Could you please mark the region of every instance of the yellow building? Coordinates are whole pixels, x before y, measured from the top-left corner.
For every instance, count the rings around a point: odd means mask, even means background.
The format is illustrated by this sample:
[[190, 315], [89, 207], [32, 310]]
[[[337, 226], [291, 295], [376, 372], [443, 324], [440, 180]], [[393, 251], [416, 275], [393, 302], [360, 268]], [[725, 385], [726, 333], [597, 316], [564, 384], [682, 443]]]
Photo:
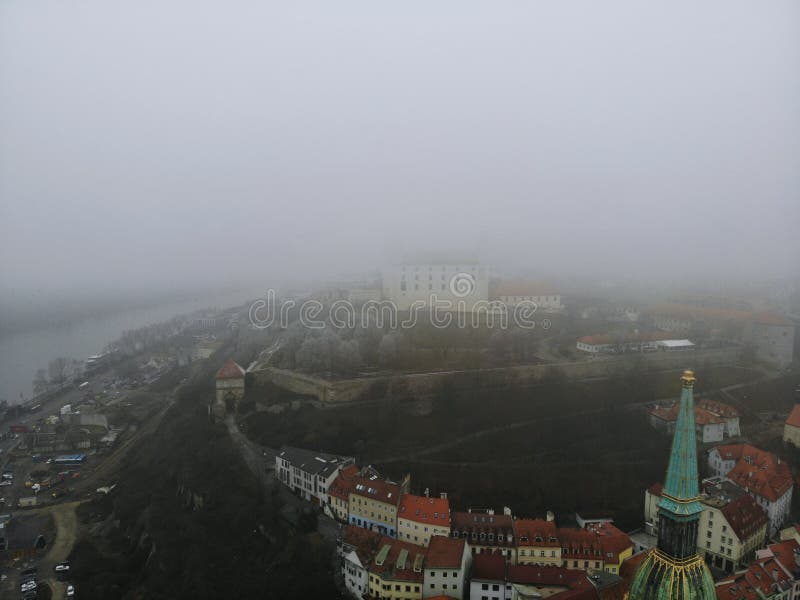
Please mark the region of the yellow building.
[[784, 427], [783, 440], [785, 443], [789, 443], [800, 449], [800, 404], [795, 404], [788, 418], [786, 419]]
[[349, 508], [349, 496], [355, 485], [355, 479], [359, 471], [357, 466], [353, 465], [349, 465], [340, 470], [336, 478], [330, 485], [328, 489], [328, 498], [330, 508], [336, 518], [343, 522], [348, 522]]
[[588, 526], [587, 528], [598, 535], [603, 556], [603, 570], [609, 573], [618, 574], [623, 562], [633, 554], [633, 545], [632, 541], [628, 535], [609, 522], [602, 522]]
[[381, 478], [376, 475], [370, 476], [359, 475], [353, 478], [353, 486], [348, 498], [348, 523], [393, 537], [397, 537], [397, 510], [403, 488], [397, 484]]
[[397, 515], [397, 538], [399, 539], [428, 547], [432, 535], [450, 536], [450, 511], [449, 502], [446, 497], [434, 498], [409, 494], [402, 494], [400, 501]]
[[389, 600], [418, 600], [422, 598], [424, 577], [424, 565], [426, 549], [424, 547], [384, 536], [380, 544], [380, 548], [369, 565], [368, 586], [370, 598], [377, 598]]
[[557, 536], [555, 522], [551, 520], [535, 519], [517, 519], [514, 523], [515, 535], [517, 542], [517, 563], [521, 565], [529, 564], [562, 566], [561, 550], [561, 546]]

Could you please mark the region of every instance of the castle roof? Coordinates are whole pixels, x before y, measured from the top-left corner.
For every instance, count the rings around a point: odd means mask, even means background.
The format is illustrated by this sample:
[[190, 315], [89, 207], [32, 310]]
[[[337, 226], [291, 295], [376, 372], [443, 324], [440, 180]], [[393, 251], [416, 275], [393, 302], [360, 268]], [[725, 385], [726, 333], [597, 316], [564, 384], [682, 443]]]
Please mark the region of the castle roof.
[[216, 379], [235, 379], [244, 378], [246, 373], [244, 369], [234, 361], [232, 359], [228, 359], [218, 371], [216, 374]]

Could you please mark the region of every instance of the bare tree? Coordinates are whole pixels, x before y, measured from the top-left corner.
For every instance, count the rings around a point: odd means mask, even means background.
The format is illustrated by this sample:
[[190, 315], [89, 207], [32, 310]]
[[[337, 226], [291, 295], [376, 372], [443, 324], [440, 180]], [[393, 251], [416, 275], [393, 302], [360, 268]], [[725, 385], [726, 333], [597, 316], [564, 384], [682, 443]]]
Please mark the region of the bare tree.
[[46, 370], [41, 368], [36, 371], [32, 384], [33, 391], [35, 395], [41, 394], [47, 391], [48, 386], [48, 382]]
[[48, 368], [49, 378], [52, 383], [58, 385], [60, 390], [62, 389], [66, 380], [68, 360], [63, 357], [59, 357], [50, 361]]

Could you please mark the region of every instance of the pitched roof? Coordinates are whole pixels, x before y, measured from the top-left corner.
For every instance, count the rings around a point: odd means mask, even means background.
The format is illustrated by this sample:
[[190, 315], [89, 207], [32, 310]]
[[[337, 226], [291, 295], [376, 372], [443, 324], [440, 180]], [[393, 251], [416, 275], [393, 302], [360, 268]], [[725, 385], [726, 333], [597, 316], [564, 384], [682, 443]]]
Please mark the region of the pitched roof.
[[428, 548], [425, 563], [426, 568], [461, 568], [466, 542], [464, 539], [458, 539], [447, 536], [434, 535], [431, 538]]
[[533, 585], [537, 585], [575, 587], [581, 584], [582, 580], [586, 579], [585, 572], [578, 570], [552, 565], [543, 566], [531, 564], [523, 565], [508, 565], [508, 580], [513, 583]]
[[509, 515], [501, 514], [490, 514], [483, 512], [466, 512], [452, 511], [451, 516], [451, 532], [456, 532], [468, 538], [473, 544], [472, 535], [476, 536], [478, 545], [487, 546], [507, 547], [514, 544], [515, 535], [513, 518]]
[[355, 485], [355, 477], [359, 471], [358, 467], [354, 464], [350, 464], [340, 470], [337, 476], [328, 488], [328, 495], [333, 496], [342, 500], [347, 501], [350, 493]]
[[216, 374], [216, 379], [237, 379], [245, 377], [245, 370], [232, 359], [228, 359], [218, 371]]
[[663, 490], [663, 484], [659, 482], [653, 484], [649, 487], [647, 491], [652, 495], [661, 497]]
[[400, 486], [397, 484], [375, 475], [370, 476], [358, 475], [353, 478], [353, 486], [350, 493], [355, 495], [372, 499], [397, 506], [400, 498]]
[[448, 526], [450, 522], [450, 511], [449, 500], [446, 498], [433, 498], [408, 494], [403, 494], [400, 499], [398, 510], [398, 518], [402, 518], [421, 523], [425, 523], [443, 526]]
[[369, 572], [387, 580], [421, 583], [423, 579], [423, 564], [426, 552], [425, 547], [402, 541], [386, 536], [382, 536], [379, 542], [379, 550], [369, 564]]
[[558, 547], [559, 543], [557, 536], [556, 524], [552, 521], [547, 521], [543, 519], [517, 519], [514, 523], [514, 528], [516, 533], [517, 543], [520, 546], [528, 546], [545, 547], [549, 546]]
[[363, 566], [368, 565], [380, 548], [381, 534], [353, 525], [347, 525], [344, 530], [342, 536], [343, 545], [353, 547]]
[[471, 579], [483, 579], [501, 581], [505, 581], [506, 571], [506, 562], [505, 557], [498, 553], [481, 553], [474, 556], [472, 566]]
[[327, 478], [329, 476], [337, 472], [340, 467], [353, 461], [352, 457], [348, 457], [312, 451], [305, 449], [288, 446], [282, 446], [280, 451], [277, 457], [287, 459], [291, 465], [299, 468], [303, 471], [312, 475], [320, 475]]
[[[695, 421], [696, 425], [705, 425], [722, 423], [727, 420], [696, 404], [694, 408]], [[675, 402], [671, 407], [655, 407], [650, 412], [651, 415], [664, 421], [671, 422], [677, 421], [679, 408], [679, 403]]]
[[603, 522], [590, 525], [591, 530], [597, 533], [599, 537], [601, 547], [604, 558], [607, 561], [619, 562], [619, 556], [634, 545], [629, 536], [610, 522]]
[[763, 497], [772, 502], [784, 495], [793, 485], [793, 479], [789, 465], [773, 454], [759, 449], [744, 443], [739, 451], [740, 457], [735, 465], [727, 474], [727, 478], [746, 490]]
[[800, 403], [793, 405], [792, 410], [789, 415], [784, 424], [794, 427], [800, 428]]
[[758, 531], [767, 524], [768, 520], [767, 516], [762, 507], [748, 494], [743, 494], [738, 498], [734, 499], [722, 508], [722, 512], [728, 522], [739, 539], [743, 541]]
[[800, 545], [795, 539], [791, 539], [775, 544], [773, 544], [768, 547], [774, 558], [778, 562], [788, 571], [793, 573], [797, 572], [799, 568], [796, 562], [796, 557], [800, 550]]
[[563, 559], [584, 559], [590, 556], [597, 557], [602, 554], [602, 549], [599, 537], [597, 533], [586, 529], [564, 528], [558, 528], [557, 534], [562, 550], [561, 555]]

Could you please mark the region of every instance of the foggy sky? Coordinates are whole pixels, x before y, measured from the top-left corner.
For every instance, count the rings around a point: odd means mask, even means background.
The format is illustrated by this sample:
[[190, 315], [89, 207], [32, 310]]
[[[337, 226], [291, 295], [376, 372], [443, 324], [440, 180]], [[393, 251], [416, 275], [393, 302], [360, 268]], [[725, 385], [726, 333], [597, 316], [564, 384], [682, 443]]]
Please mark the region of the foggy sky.
[[0, 4], [0, 288], [127, 288], [270, 279], [298, 271], [321, 275], [377, 267], [404, 252], [446, 248], [480, 253], [483, 259], [544, 273], [617, 273], [646, 277], [704, 276], [767, 277], [800, 274], [800, 6], [796, 1], [622, 2], [377, 2], [262, 2], [6, 0]]

